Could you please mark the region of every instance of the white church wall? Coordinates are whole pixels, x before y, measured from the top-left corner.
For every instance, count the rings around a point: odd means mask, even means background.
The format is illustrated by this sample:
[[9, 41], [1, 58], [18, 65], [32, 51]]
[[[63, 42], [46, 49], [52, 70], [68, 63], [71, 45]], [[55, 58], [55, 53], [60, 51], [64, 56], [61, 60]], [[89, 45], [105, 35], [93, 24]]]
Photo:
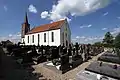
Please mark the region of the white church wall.
[[[51, 46], [59, 46], [60, 44], [60, 29], [56, 29], [58, 30], [50, 30], [49, 33], [49, 43], [47, 43]], [[51, 36], [52, 32], [54, 32], [54, 42], [52, 42], [52, 34]]]
[[24, 38], [21, 38], [21, 42], [23, 43], [24, 42]]
[[[42, 32], [31, 34], [25, 35], [25, 40], [24, 38], [25, 42], [25, 45], [36, 45], [37, 47], [38, 43], [38, 33], [39, 35], [39, 44], [40, 46], [43, 45], [58, 46], [60, 45], [60, 29], [56, 29], [58, 30], [53, 30]], [[51, 35], [52, 37], [51, 32], [54, 32], [54, 42], [52, 42], [51, 37], [52, 39]], [[46, 42], [44, 42], [44, 33], [46, 33]], [[34, 34], [34, 43], [33, 43], [32, 39], [33, 41], [32, 37]], [[29, 44], [28, 41], [28, 35], [29, 37]]]
[[[40, 41], [40, 45], [48, 45], [48, 31], [45, 31], [45, 32], [41, 32]], [[44, 42], [44, 34], [46, 33], [46, 42]]]
[[[69, 26], [66, 21], [62, 26], [60, 30], [61, 37], [60, 35], [61, 43], [62, 45], [63, 41], [63, 34], [61, 33], [64, 33], [64, 44], [66, 44], [66, 39], [68, 42], [68, 44], [71, 43], [71, 34]], [[66, 35], [67, 32], [67, 37]]]

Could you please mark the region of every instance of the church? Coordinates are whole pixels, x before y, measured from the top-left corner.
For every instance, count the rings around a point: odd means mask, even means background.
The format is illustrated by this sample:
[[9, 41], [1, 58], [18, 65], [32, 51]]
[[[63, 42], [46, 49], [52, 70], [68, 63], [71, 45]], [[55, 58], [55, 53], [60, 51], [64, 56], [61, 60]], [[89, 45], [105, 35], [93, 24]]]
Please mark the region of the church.
[[24, 23], [22, 25], [21, 38], [21, 42], [25, 44], [26, 45], [34, 45], [38, 46], [39, 44], [39, 46], [43, 45], [48, 46], [46, 45], [53, 46], [57, 46], [61, 45], [68, 46], [71, 42], [71, 31], [69, 25], [67, 21], [67, 19], [62, 20], [55, 22], [51, 23], [38, 26], [34, 27], [35, 28], [30, 29], [30, 25], [28, 21], [27, 13], [26, 12]]

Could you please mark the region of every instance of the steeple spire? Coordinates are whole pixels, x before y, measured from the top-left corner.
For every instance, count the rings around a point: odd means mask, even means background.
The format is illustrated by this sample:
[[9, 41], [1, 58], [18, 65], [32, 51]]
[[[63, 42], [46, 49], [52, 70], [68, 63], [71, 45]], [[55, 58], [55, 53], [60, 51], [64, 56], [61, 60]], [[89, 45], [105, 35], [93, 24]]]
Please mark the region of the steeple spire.
[[27, 23], [28, 23], [27, 11], [25, 14], [25, 18], [24, 22]]
[[30, 30], [30, 24], [28, 22], [27, 11], [25, 14], [24, 23], [22, 24], [21, 37], [24, 38], [27, 32], [28, 33]]

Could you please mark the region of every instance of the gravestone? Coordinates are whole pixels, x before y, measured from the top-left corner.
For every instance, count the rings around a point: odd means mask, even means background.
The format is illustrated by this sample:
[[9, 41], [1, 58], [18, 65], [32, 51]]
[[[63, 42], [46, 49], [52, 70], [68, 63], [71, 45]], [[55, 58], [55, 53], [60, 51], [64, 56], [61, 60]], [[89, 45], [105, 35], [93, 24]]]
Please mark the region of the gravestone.
[[75, 56], [78, 56], [79, 44], [77, 42], [75, 46], [75, 52], [76, 50]]
[[63, 53], [64, 54], [60, 55], [60, 61], [61, 59], [60, 63], [61, 63], [60, 69], [62, 72], [63, 73], [69, 70], [70, 67], [69, 62], [69, 57], [67, 53], [66, 54], [67, 50], [66, 48], [63, 48]]
[[68, 56], [72, 56], [72, 48], [71, 44], [69, 44], [68, 51]]

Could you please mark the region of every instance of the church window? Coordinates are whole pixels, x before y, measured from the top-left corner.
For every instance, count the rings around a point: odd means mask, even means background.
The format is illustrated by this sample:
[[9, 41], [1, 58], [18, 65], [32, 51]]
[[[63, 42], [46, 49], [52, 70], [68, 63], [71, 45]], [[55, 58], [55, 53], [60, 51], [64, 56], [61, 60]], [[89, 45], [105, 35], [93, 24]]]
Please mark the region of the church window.
[[46, 42], [46, 33], [44, 33], [44, 42]]
[[29, 42], [29, 35], [28, 37], [28, 44]]
[[38, 33], [38, 45], [40, 41], [40, 35]]
[[34, 44], [34, 35], [32, 35], [32, 41]]
[[64, 33], [62, 33], [62, 40], [64, 44]]
[[52, 42], [54, 42], [54, 32], [52, 32], [51, 35]]
[[38, 33], [38, 42], [39, 44], [40, 35]]

